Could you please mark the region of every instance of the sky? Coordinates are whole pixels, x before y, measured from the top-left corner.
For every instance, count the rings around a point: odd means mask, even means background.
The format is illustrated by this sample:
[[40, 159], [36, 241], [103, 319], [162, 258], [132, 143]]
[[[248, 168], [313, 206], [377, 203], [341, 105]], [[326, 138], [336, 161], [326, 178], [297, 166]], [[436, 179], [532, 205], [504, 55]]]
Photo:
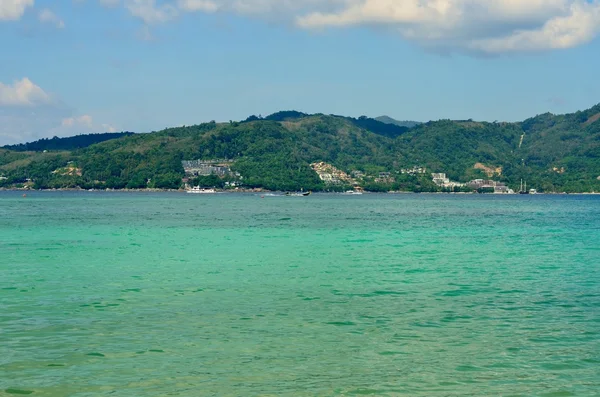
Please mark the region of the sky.
[[565, 113], [586, 109], [600, 102], [600, 0], [0, 0], [0, 145], [32, 141], [44, 137], [115, 131], [149, 132], [175, 126], [196, 124], [208, 121], [242, 120], [251, 115], [265, 115], [281, 110], [372, 117], [386, 115], [402, 120], [464, 119], [518, 121], [546, 112]]

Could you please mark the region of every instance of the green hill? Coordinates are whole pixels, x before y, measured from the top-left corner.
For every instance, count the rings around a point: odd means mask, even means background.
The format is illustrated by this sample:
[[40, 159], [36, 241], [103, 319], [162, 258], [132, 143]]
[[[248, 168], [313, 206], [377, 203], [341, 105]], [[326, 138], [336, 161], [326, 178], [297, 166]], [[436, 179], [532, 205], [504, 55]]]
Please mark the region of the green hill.
[[406, 120], [397, 120], [388, 116], [383, 115], [385, 116], [380, 116], [375, 118], [375, 120], [379, 121], [386, 124], [391, 124], [396, 125], [402, 127], [412, 128], [420, 124], [422, 124], [421, 122]]
[[107, 133], [85, 134], [70, 137], [60, 138], [56, 136], [50, 139], [46, 138], [24, 144], [10, 145], [6, 145], [2, 148], [16, 151], [42, 151], [46, 150], [50, 151], [63, 150], [72, 150], [87, 147], [97, 143], [126, 136], [132, 135], [132, 132], [121, 132], [119, 133]]
[[[517, 188], [521, 179], [527, 180], [529, 186], [545, 191], [587, 192], [600, 190], [600, 104], [588, 110], [566, 115], [543, 114], [519, 123], [499, 123], [441, 120], [420, 124], [411, 128], [395, 126], [364, 117], [358, 119], [324, 114], [310, 115], [293, 111], [280, 112], [263, 118], [252, 116], [243, 122], [211, 123], [173, 128], [145, 134], [127, 135], [75, 150], [49, 151], [45, 153], [0, 149], [0, 186], [8, 187], [31, 186], [37, 188], [77, 187], [86, 188], [180, 188], [184, 175], [182, 160], [229, 159], [231, 172], [242, 177], [211, 178], [211, 184], [221, 185], [236, 178], [245, 187], [275, 190], [324, 190], [349, 188], [349, 182], [333, 186], [322, 181], [310, 165], [316, 162], [325, 162], [348, 174], [358, 171], [356, 182], [370, 190], [380, 191], [395, 190], [430, 191], [439, 190], [431, 181], [431, 172], [446, 173], [452, 180], [464, 182], [478, 178], [492, 178]], [[410, 172], [415, 167], [426, 167], [426, 173]], [[201, 178], [194, 183], [209, 183]]]

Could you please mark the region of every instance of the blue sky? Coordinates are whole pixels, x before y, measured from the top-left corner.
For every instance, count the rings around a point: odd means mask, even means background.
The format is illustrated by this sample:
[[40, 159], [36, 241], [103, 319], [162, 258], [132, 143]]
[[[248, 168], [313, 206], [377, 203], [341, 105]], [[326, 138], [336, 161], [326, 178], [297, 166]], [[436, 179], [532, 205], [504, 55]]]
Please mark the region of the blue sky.
[[398, 119], [425, 120], [445, 118], [516, 121], [547, 111], [562, 113], [588, 108], [600, 101], [600, 38], [600, 0], [293, 0], [0, 0], [0, 144], [29, 141], [44, 137], [73, 135], [81, 133], [125, 130], [147, 132], [173, 126], [211, 121], [239, 120], [251, 115], [290, 109], [355, 116], [389, 115]]

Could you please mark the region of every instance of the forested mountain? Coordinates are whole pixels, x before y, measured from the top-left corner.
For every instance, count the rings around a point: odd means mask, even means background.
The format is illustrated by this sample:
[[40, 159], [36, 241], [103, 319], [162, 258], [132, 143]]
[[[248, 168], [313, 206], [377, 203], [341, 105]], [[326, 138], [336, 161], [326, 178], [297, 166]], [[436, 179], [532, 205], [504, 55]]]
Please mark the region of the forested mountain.
[[[243, 186], [280, 190], [306, 189], [319, 190], [332, 188], [320, 180], [310, 164], [322, 161], [348, 173], [358, 171], [365, 176], [364, 186], [371, 190], [399, 190], [432, 191], [438, 189], [431, 181], [431, 172], [445, 173], [453, 180], [463, 182], [477, 178], [492, 178], [518, 188], [520, 179], [526, 179], [529, 186], [548, 192], [577, 192], [600, 191], [600, 104], [586, 111], [563, 115], [542, 114], [519, 123], [499, 123], [441, 120], [420, 124], [410, 128], [387, 124], [366, 117], [354, 118], [320, 114], [310, 115], [293, 111], [280, 112], [266, 117], [252, 116], [243, 122], [211, 123], [167, 129], [147, 134], [127, 135], [75, 150], [51, 151], [46, 153], [0, 150], [0, 187], [29, 185], [39, 188], [68, 187], [97, 188], [179, 188], [185, 175], [181, 160], [229, 159], [233, 161], [232, 170], [243, 176]], [[413, 174], [400, 170], [426, 166], [427, 174]], [[381, 173], [391, 173], [385, 178], [376, 178]]]
[[4, 146], [3, 148], [15, 151], [42, 151], [46, 150], [50, 151], [65, 150], [72, 150], [87, 147], [97, 143], [126, 136], [132, 135], [132, 132], [122, 132], [118, 133], [107, 133], [85, 134], [69, 137], [61, 138], [57, 137], [40, 139], [36, 141], [22, 144]]

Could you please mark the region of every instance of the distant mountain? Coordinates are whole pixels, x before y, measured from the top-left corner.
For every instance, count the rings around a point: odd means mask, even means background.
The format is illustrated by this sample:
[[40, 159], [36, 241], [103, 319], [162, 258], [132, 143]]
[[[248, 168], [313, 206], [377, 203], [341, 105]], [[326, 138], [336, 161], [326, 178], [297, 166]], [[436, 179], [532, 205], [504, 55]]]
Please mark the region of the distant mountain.
[[5, 149], [22, 152], [27, 151], [65, 151], [84, 148], [92, 145], [98, 143], [127, 136], [133, 135], [133, 132], [122, 132], [118, 133], [108, 133], [84, 134], [71, 137], [60, 138], [58, 137], [40, 139], [36, 141], [22, 144], [2, 146]]
[[[355, 118], [337, 115], [330, 115], [331, 117], [335, 117], [347, 120], [359, 128], [363, 128], [376, 134], [393, 138], [397, 137], [407, 132], [409, 128], [392, 123], [387, 123], [365, 116], [360, 116], [359, 118]], [[247, 118], [244, 122], [250, 122], [264, 120], [283, 122], [285, 121], [290, 122], [311, 116], [325, 116], [321, 114], [310, 115], [305, 113], [291, 110], [292, 111], [280, 111], [272, 114], [265, 117], [253, 115]]]
[[412, 128], [420, 124], [422, 124], [421, 122], [404, 120], [406, 121], [400, 121], [392, 118], [388, 116], [379, 116], [381, 117], [376, 117], [375, 120], [379, 121], [386, 124], [391, 124], [396, 125], [402, 127]]
[[[418, 124], [410, 128], [363, 117], [356, 118], [319, 114], [308, 114], [292, 111], [279, 112], [266, 117], [254, 116], [242, 122], [215, 123], [173, 128], [146, 134], [135, 134], [105, 141], [73, 150], [65, 144], [59, 145], [62, 151], [52, 151], [56, 146], [41, 146], [47, 153], [0, 149], [0, 187], [32, 186], [38, 188], [80, 187], [85, 188], [179, 188], [185, 175], [181, 160], [228, 160], [233, 174], [244, 177], [238, 181], [246, 187], [274, 190], [321, 190], [342, 189], [348, 186], [332, 186], [320, 178], [311, 165], [324, 162], [349, 175], [356, 175], [362, 186], [371, 191], [403, 190], [422, 191], [437, 191], [442, 190], [432, 183], [431, 173], [445, 173], [452, 181], [465, 182], [474, 179], [494, 179], [518, 190], [520, 179], [526, 180], [528, 186], [547, 192], [600, 192], [600, 104], [587, 110], [565, 115], [542, 114], [520, 122], [481, 122], [470, 120], [441, 120]], [[94, 139], [94, 135], [81, 137], [86, 145]]]

